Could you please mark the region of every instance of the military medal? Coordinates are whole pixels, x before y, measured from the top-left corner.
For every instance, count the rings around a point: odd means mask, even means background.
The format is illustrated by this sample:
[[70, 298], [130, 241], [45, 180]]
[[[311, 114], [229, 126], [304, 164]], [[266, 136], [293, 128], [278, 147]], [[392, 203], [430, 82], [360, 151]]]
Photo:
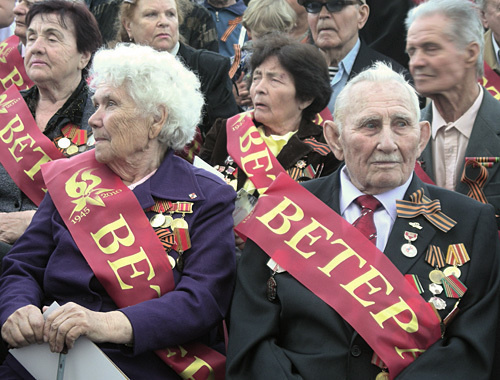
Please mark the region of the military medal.
[[402, 245], [404, 246], [401, 247], [401, 251], [406, 257], [411, 258], [415, 257], [418, 253], [417, 248], [413, 245], [410, 243], [416, 240], [418, 236], [418, 234], [414, 232], [405, 231], [404, 234], [404, 238], [409, 242]]
[[385, 371], [380, 372], [376, 377], [375, 380], [389, 380], [389, 373]]
[[460, 298], [464, 295], [467, 290], [467, 288], [458, 278], [453, 275], [443, 277], [442, 282], [447, 298]]
[[191, 247], [191, 243], [188, 228], [173, 228], [176, 244], [175, 248], [178, 253], [177, 263], [177, 267], [180, 272], [182, 272], [184, 268], [184, 258], [183, 253]]
[[461, 274], [461, 270], [456, 266], [449, 266], [443, 270], [444, 275], [447, 277], [452, 275], [456, 277], [457, 278], [459, 278]]
[[430, 281], [436, 284], [441, 284], [441, 279], [445, 276], [443, 272], [442, 271], [438, 269], [434, 269], [429, 273], [429, 277]]
[[150, 218], [150, 223], [152, 227], [157, 228], [162, 226], [165, 221], [165, 217], [163, 214], [159, 213], [157, 214], [156, 214]]
[[466, 249], [463, 243], [459, 243], [457, 244], [453, 244], [449, 245], [446, 258], [446, 263], [452, 266], [461, 266], [471, 260]]
[[275, 272], [273, 272], [273, 273], [270, 277], [267, 282], [267, 286], [266, 290], [267, 298], [270, 302], [274, 302], [276, 300], [277, 296], [277, 284], [275, 278], [274, 279]]
[[167, 256], [172, 269], [175, 267], [176, 263], [176, 261], [172, 256], [168, 255]]
[[66, 154], [69, 155], [73, 155], [77, 153], [78, 153], [78, 148], [77, 146], [72, 144], [72, 145], [69, 146], [66, 150]]
[[180, 217], [182, 218], [177, 218], [172, 220], [171, 225], [174, 230], [177, 229], [185, 228], [186, 229], [189, 227], [187, 222], [186, 222], [184, 218]]
[[62, 149], [67, 149], [71, 144], [70, 138], [64, 137], [60, 139], [59, 139], [57, 143], [58, 147]]
[[86, 144], [87, 146], [91, 146], [95, 145], [95, 139], [94, 135], [90, 135], [87, 140]]
[[421, 223], [415, 222], [409, 222], [409, 225], [414, 228], [421, 230], [423, 227], [419, 224]]
[[161, 226], [163, 228], [171, 227], [173, 219], [171, 215], [165, 215], [165, 220]]
[[88, 147], [85, 143], [84, 145], [80, 145], [78, 148], [78, 152], [81, 153], [85, 152], [88, 148]]
[[429, 302], [431, 302], [437, 310], [444, 310], [446, 307], [446, 301], [438, 297], [434, 296], [429, 299]]
[[433, 295], [437, 295], [442, 293], [443, 289], [443, 287], [439, 284], [435, 283], [431, 283], [430, 285], [429, 283], [429, 290]]

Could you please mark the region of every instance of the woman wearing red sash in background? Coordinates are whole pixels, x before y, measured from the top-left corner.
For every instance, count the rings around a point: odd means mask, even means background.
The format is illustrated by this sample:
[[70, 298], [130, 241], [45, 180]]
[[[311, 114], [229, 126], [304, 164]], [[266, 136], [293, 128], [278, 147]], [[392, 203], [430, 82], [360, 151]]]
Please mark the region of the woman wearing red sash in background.
[[[85, 78], [92, 54], [101, 46], [101, 36], [94, 17], [83, 4], [54, 0], [32, 5], [25, 21], [27, 28], [27, 40], [25, 62], [26, 71], [36, 85], [21, 93], [40, 130], [48, 138], [59, 144], [58, 148], [68, 157], [86, 150], [92, 139], [64, 145], [60, 140], [66, 141], [63, 130], [69, 130], [68, 135], [75, 135], [78, 130], [85, 129], [85, 135], [90, 135], [91, 130], [87, 121], [93, 110]], [[4, 167], [0, 164], [0, 258], [26, 229], [30, 222], [36, 209], [35, 205], [12, 180]], [[16, 24], [16, 31], [21, 27]]]
[[[111, 50], [101, 50], [95, 55], [91, 86], [96, 89], [93, 99], [97, 111], [89, 119], [96, 140], [95, 149], [66, 160], [56, 160], [42, 167], [48, 191], [26, 232], [4, 258], [4, 270], [0, 280], [0, 318], [3, 339], [15, 348], [48, 341], [53, 352], [61, 352], [65, 343], [70, 350], [78, 337], [84, 335], [99, 346], [130, 379], [177, 379], [181, 378], [154, 352], [169, 347], [170, 356], [180, 359], [190, 356], [189, 343], [203, 344], [206, 348], [219, 348], [221, 341], [217, 329], [226, 313], [233, 290], [235, 271], [234, 241], [232, 229], [235, 191], [221, 180], [204, 170], [196, 168], [173, 153], [193, 138], [203, 102], [198, 79], [171, 55], [145, 46], [121, 44]], [[116, 215], [129, 223], [130, 231], [116, 229], [119, 242], [116, 252], [108, 252], [114, 243], [99, 238], [99, 243], [80, 244], [79, 238], [99, 235], [100, 224]], [[22, 379], [30, 378], [9, 355], [0, 370], [0, 379], [15, 379], [14, 370]], [[133, 293], [136, 285], [145, 286], [145, 292], [155, 289], [153, 297], [126, 304], [133, 296], [142, 299], [142, 294]], [[42, 308], [54, 301], [62, 305], [43, 322]], [[55, 168], [55, 178], [63, 178], [63, 184], [53, 187], [44, 167]], [[163, 293], [164, 283], [155, 279], [170, 275], [172, 287]], [[79, 202], [72, 201], [68, 194], [89, 202], [75, 214]], [[94, 166], [79, 177], [90, 158]], [[151, 265], [145, 259], [135, 260], [142, 249]], [[125, 261], [130, 262], [119, 269], [111, 265]], [[188, 352], [180, 358], [179, 344]], [[150, 251], [148, 244], [159, 246], [157, 250]], [[79, 181], [74, 192], [70, 191], [75, 180]], [[66, 209], [59, 202], [68, 198]], [[209, 359], [196, 355], [198, 359], [210, 363]], [[120, 199], [124, 194], [130, 197], [125, 202]], [[160, 261], [168, 266], [155, 266]]]
[[[321, 53], [311, 45], [302, 44], [283, 34], [274, 33], [263, 37], [255, 43], [250, 63], [252, 71], [250, 94], [255, 109], [249, 115], [262, 138], [283, 168], [294, 180], [303, 181], [330, 174], [336, 169], [339, 163], [326, 144], [321, 126], [314, 123], [315, 116], [324, 109], [328, 103], [331, 93], [328, 76], [328, 69]], [[228, 137], [227, 133], [232, 119], [218, 119], [207, 136], [200, 157], [212, 165], [225, 175], [226, 179], [236, 190], [243, 189], [258, 196], [253, 183], [247, 177], [246, 173], [237, 166], [235, 158], [229, 155]], [[243, 243], [238, 239], [239, 247]]]

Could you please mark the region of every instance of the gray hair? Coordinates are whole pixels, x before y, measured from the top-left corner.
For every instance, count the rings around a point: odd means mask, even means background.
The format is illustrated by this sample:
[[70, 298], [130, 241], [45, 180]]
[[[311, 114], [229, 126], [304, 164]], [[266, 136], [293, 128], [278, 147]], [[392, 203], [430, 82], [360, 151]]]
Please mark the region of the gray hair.
[[420, 113], [419, 100], [415, 90], [406, 80], [403, 74], [393, 71], [391, 65], [381, 61], [377, 61], [370, 67], [352, 78], [341, 91], [337, 97], [335, 102], [334, 117], [335, 122], [341, 130], [351, 109], [356, 106], [356, 99], [350, 98], [352, 87], [359, 83], [365, 82], [378, 83], [386, 85], [390, 82], [398, 84], [407, 92], [409, 101], [410, 101], [414, 111], [415, 120], [417, 123], [420, 119]]
[[170, 53], [157, 51], [150, 47], [133, 44], [118, 44], [112, 49], [101, 49], [96, 53], [90, 75], [92, 79], [90, 86], [94, 89], [104, 83], [116, 88], [126, 86], [127, 90], [139, 109], [146, 114], [151, 114], [155, 117], [160, 117], [162, 107], [166, 109], [168, 113], [167, 119], [158, 137], [159, 142], [174, 150], [180, 150], [193, 139], [196, 127], [200, 121], [201, 111], [204, 101], [203, 96], [200, 91], [200, 82], [196, 75], [189, 70]]
[[465, 49], [471, 43], [477, 43], [481, 49], [476, 64], [476, 73], [478, 77], [482, 76], [484, 72], [483, 60], [484, 44], [484, 29], [479, 14], [479, 10], [478, 6], [469, 0], [429, 0], [410, 10], [405, 21], [407, 31], [416, 19], [431, 16], [435, 14], [440, 14], [450, 20], [449, 27], [443, 30], [444, 32], [455, 44], [460, 49]]

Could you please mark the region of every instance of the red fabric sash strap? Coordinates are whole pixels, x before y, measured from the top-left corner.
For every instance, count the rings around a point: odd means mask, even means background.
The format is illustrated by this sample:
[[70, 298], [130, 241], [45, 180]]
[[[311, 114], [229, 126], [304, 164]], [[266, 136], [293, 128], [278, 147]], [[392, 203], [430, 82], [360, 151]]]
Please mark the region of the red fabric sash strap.
[[0, 87], [1, 91], [8, 89], [11, 85], [15, 85], [20, 90], [29, 89], [33, 84], [33, 83], [26, 73], [24, 65], [24, 61], [18, 50], [19, 40], [17, 36], [14, 35], [9, 37], [0, 43]]
[[500, 100], [500, 75], [496, 72], [484, 61], [484, 76], [478, 80], [479, 82], [495, 99]]
[[40, 131], [27, 106], [16, 86], [12, 86], [0, 96], [0, 161], [18, 187], [37, 205], [42, 201], [46, 191], [40, 167], [44, 163], [64, 157], [51, 140]]
[[440, 318], [434, 310], [409, 283], [391, 261], [355, 228], [313, 195], [286, 175], [281, 174], [266, 191], [265, 196], [261, 197], [252, 213], [236, 227], [237, 232], [253, 240], [279, 265], [341, 315], [365, 340], [388, 367], [390, 379], [393, 379], [422, 353], [441, 337]]
[[276, 262], [295, 278], [339, 313], [369, 344], [388, 367], [391, 380], [441, 337], [440, 318], [430, 304], [426, 302], [385, 255], [381, 252], [354, 227], [289, 177], [270, 151], [253, 124], [251, 113], [244, 113], [227, 120], [228, 152], [252, 181], [261, 194], [265, 191], [265, 196], [261, 196], [254, 210], [236, 229], [238, 233], [253, 240]]
[[[89, 151], [67, 160], [54, 161], [42, 166], [42, 173], [55, 205], [77, 245], [98, 279], [120, 309], [125, 307], [158, 297], [174, 289], [173, 273], [163, 247], [133, 192], [105, 165], [95, 161], [94, 151]], [[225, 356], [199, 343], [191, 343], [156, 351], [157, 355], [184, 379], [203, 380], [224, 380]]]

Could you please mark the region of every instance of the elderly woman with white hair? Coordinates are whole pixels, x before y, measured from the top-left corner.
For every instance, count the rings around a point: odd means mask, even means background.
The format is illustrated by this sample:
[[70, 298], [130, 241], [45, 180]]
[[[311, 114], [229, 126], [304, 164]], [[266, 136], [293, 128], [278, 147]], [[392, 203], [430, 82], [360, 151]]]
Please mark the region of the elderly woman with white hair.
[[[224, 356], [218, 352], [221, 341], [218, 330], [228, 308], [234, 285], [235, 263], [232, 213], [235, 194], [231, 187], [211, 174], [175, 156], [174, 151], [183, 147], [193, 136], [203, 102], [198, 79], [170, 54], [139, 45], [119, 45], [111, 50], [101, 50], [95, 55], [91, 86], [96, 90], [93, 99], [96, 109], [89, 121], [96, 140], [95, 149], [58, 164], [49, 163], [42, 168], [48, 191], [27, 231], [4, 259], [4, 270], [0, 280], [0, 318], [2, 337], [11, 347], [21, 347], [36, 343], [46, 343], [54, 353], [72, 349], [79, 336], [85, 336], [98, 345], [130, 379], [179, 379], [181, 374], [206, 373], [201, 378], [210, 378], [219, 369], [224, 370]], [[0, 369], [1, 379], [31, 378], [26, 371], [9, 355]], [[54, 300], [61, 306], [44, 318], [42, 314]]]

